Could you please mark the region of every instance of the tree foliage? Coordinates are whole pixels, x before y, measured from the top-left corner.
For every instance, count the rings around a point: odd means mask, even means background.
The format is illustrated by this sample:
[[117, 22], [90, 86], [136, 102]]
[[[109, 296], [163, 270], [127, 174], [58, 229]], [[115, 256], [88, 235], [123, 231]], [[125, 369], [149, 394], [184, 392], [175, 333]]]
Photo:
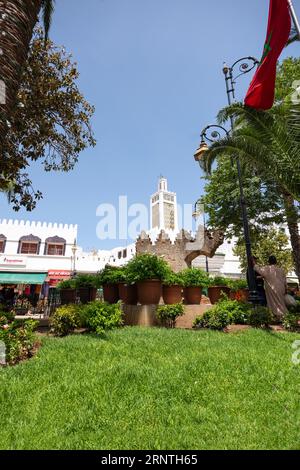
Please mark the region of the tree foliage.
[[11, 119], [11, 125], [4, 146], [0, 169], [0, 189], [5, 191], [13, 185], [12, 203], [16, 211], [22, 206], [31, 211], [36, 205], [36, 201], [42, 197], [42, 193], [38, 190], [34, 190], [29, 175], [30, 164], [37, 161], [41, 163], [46, 171], [62, 171], [66, 172], [72, 170], [78, 159], [80, 153], [88, 147], [95, 144], [90, 122], [95, 109], [85, 99], [80, 91], [76, 82], [79, 76], [76, 64], [63, 47], [57, 47], [50, 41], [45, 42], [43, 34], [41, 29], [37, 29], [34, 35], [18, 95], [18, 104]]
[[[273, 227], [262, 230], [252, 231], [252, 235], [251, 238], [253, 255], [258, 258], [258, 264], [267, 266], [269, 257], [272, 255], [276, 256], [278, 265], [284, 269], [286, 273], [290, 272], [293, 268], [292, 250], [290, 249], [288, 237], [284, 231]], [[245, 274], [247, 271], [247, 259], [245, 245], [243, 237], [239, 239], [234, 249], [234, 254], [239, 257], [242, 270]]]

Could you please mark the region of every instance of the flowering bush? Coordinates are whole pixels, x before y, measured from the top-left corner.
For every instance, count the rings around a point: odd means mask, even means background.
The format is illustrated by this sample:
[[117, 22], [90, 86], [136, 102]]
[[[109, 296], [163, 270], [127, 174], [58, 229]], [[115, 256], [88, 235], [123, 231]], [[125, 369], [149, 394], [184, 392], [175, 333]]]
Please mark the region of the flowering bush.
[[284, 328], [289, 331], [299, 331], [300, 329], [300, 313], [296, 312], [289, 312], [284, 316], [282, 324]]
[[65, 336], [80, 326], [80, 312], [81, 306], [70, 304], [57, 308], [53, 316], [51, 317], [50, 322], [51, 332], [56, 336]]
[[0, 322], [0, 339], [5, 345], [6, 364], [11, 365], [15, 364], [22, 360], [32, 357], [37, 341], [36, 336], [34, 332], [38, 323], [32, 320], [28, 320], [23, 323], [20, 323], [16, 321], [11, 321], [7, 317], [5, 323], [5, 317], [1, 315]]

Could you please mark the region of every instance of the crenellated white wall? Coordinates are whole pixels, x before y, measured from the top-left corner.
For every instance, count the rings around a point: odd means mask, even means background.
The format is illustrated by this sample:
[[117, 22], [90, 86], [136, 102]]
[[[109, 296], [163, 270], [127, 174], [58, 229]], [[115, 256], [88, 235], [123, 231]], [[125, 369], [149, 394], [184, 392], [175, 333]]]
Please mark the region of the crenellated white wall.
[[[53, 223], [0, 219], [0, 234], [6, 237], [5, 253], [0, 254], [0, 271], [33, 272], [47, 272], [53, 270], [72, 271], [74, 267], [74, 257], [72, 249], [74, 242], [78, 236], [78, 225], [72, 225]], [[86, 252], [78, 245], [75, 256], [75, 268], [77, 272], [88, 273], [95, 273], [102, 269], [108, 264], [119, 266], [126, 264], [135, 254], [135, 243], [127, 247], [116, 248], [112, 250], [95, 250], [92, 252]], [[40, 251], [39, 255], [28, 255], [18, 254], [19, 241], [22, 236], [33, 235], [41, 239]], [[47, 238], [57, 236], [66, 240], [66, 249], [65, 256], [52, 256], [44, 255], [45, 241]], [[125, 249], [127, 257], [122, 256]], [[122, 253], [121, 259], [118, 253]]]
[[14, 220], [0, 219], [0, 234], [5, 236], [7, 238], [5, 254], [10, 255], [17, 254], [18, 249], [19, 239], [24, 236], [33, 235], [39, 237], [42, 241], [40, 250], [40, 254], [44, 254], [45, 240], [50, 237], [58, 236], [66, 240], [66, 256], [72, 256], [72, 252], [71, 248], [78, 235], [78, 225], [71, 225], [54, 223], [25, 221]]

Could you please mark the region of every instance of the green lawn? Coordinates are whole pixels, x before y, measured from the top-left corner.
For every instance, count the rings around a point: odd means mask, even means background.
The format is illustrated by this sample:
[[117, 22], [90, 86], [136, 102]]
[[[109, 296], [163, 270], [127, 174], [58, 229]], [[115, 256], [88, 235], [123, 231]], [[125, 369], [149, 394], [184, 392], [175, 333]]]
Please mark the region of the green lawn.
[[234, 334], [227, 334], [209, 331], [190, 331], [157, 329], [125, 328], [110, 333], [105, 340], [90, 336], [71, 336], [64, 339], [45, 338], [37, 357], [16, 367], [0, 370], [0, 410], [1, 414], [0, 449], [206, 449], [300, 449], [300, 367], [291, 364], [292, 344], [299, 335], [251, 330]]

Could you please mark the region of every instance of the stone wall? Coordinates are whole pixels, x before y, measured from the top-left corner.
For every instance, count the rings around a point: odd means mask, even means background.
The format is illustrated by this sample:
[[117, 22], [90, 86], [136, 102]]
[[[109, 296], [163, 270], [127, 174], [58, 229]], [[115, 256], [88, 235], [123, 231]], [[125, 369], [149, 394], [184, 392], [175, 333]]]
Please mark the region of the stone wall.
[[173, 244], [165, 232], [162, 230], [154, 244], [145, 232], [142, 232], [136, 243], [136, 251], [137, 255], [145, 253], [150, 253], [163, 258], [176, 273], [186, 268], [191, 266], [193, 260], [199, 256], [204, 255], [212, 258], [215, 254], [217, 249], [223, 244], [224, 236], [219, 230], [211, 233], [199, 226], [199, 228], [195, 239], [190, 234], [184, 230], [180, 231]]

